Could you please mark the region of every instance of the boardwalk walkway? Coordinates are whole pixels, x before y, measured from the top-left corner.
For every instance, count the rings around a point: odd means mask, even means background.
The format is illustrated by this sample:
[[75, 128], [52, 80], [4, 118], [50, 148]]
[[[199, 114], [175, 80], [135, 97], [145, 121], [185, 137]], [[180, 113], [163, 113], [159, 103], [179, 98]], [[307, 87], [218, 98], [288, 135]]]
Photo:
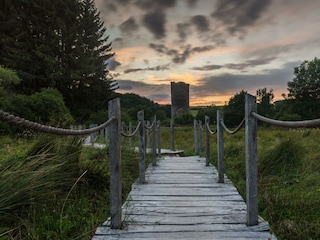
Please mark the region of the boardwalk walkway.
[[246, 227], [246, 206], [242, 198], [229, 180], [227, 178], [225, 184], [217, 184], [217, 171], [213, 166], [205, 167], [205, 159], [197, 156], [187, 157], [172, 157], [168, 156], [159, 161], [159, 166], [148, 168], [146, 175], [147, 184], [133, 184], [131, 193], [123, 207], [124, 229], [120, 230], [113, 230], [108, 227], [108, 221], [105, 222], [103, 226], [97, 229], [93, 240], [112, 239], [187, 239], [235, 239], [239, 240], [244, 239], [277, 239], [269, 231], [268, 223], [261, 220], [258, 226]]

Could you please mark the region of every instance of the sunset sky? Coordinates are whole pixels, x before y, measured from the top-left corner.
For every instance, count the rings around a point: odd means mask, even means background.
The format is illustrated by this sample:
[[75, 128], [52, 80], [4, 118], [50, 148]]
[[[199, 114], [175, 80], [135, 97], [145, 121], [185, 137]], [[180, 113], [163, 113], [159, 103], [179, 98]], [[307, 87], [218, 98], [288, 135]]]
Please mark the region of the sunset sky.
[[149, 98], [159, 103], [171, 103], [170, 82], [182, 81], [190, 84], [190, 105], [220, 105], [226, 103], [234, 95], [244, 89], [254, 95], [257, 89], [266, 87], [274, 90], [276, 100], [282, 99], [281, 94], [287, 92], [287, 82], [292, 80], [294, 67], [299, 66], [302, 61], [320, 57], [320, 0], [314, 0], [198, 0], [95, 0], [101, 19], [104, 21], [115, 56], [109, 63], [110, 72], [119, 85], [117, 92], [124, 93], [130, 92]]

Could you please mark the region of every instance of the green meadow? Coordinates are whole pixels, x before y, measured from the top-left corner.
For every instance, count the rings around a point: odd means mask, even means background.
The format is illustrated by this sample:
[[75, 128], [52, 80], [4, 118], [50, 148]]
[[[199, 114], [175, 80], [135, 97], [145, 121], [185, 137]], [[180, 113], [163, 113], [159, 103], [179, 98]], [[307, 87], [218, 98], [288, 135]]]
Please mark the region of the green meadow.
[[[1, 136], [0, 141], [0, 239], [90, 239], [96, 229], [108, 218], [109, 210], [109, 169], [108, 148], [102, 149], [94, 149], [90, 147], [83, 147], [79, 139], [68, 137], [56, 137], [49, 135], [26, 138], [15, 138], [7, 136]], [[259, 128], [258, 133], [259, 206], [259, 214], [270, 223], [271, 229], [279, 239], [320, 239], [320, 148], [319, 129], [303, 129], [293, 130], [289, 129]], [[245, 199], [245, 146], [244, 129], [234, 135], [225, 134], [225, 167], [226, 173], [236, 186]], [[122, 145], [123, 193], [124, 200], [132, 185], [138, 176], [138, 154], [129, 147], [129, 142], [126, 138]], [[185, 155], [194, 155], [194, 144], [193, 127], [176, 127], [175, 132], [175, 148], [185, 150]], [[217, 158], [216, 143], [216, 135], [212, 135], [210, 139], [210, 159], [212, 164], [216, 165]], [[161, 134], [162, 148], [170, 148], [170, 128], [163, 128]], [[203, 132], [203, 155], [205, 154], [204, 143], [205, 136]], [[152, 161], [148, 155], [147, 162]], [[135, 137], [133, 144], [138, 143]]]

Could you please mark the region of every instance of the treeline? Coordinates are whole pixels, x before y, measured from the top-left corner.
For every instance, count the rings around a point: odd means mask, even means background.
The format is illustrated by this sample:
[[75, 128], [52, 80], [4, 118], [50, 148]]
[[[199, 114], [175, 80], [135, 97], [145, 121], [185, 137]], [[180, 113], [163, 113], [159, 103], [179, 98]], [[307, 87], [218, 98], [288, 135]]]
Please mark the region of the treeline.
[[[288, 94], [283, 94], [283, 100], [278, 101], [274, 101], [274, 94], [272, 89], [263, 88], [257, 89], [256, 93], [258, 113], [264, 116], [280, 120], [293, 121], [313, 119], [320, 118], [320, 61], [317, 57], [310, 61], [305, 61], [293, 69], [294, 74], [294, 78], [287, 83]], [[229, 99], [229, 102], [224, 106], [192, 107], [192, 113], [187, 113], [175, 119], [175, 123], [183, 125], [191, 124], [195, 118], [204, 122], [205, 115], [210, 116], [211, 123], [216, 122], [216, 112], [219, 108], [224, 114], [224, 122], [230, 127], [238, 125], [244, 117], [245, 107], [245, 96], [248, 91], [242, 90]], [[170, 109], [170, 105], [162, 106], [144, 98], [132, 94], [121, 96], [124, 98], [121, 102], [124, 108], [124, 120], [135, 120], [137, 111], [144, 109], [146, 114], [146, 119], [150, 119], [154, 115], [163, 122], [163, 125], [169, 125], [170, 118], [171, 114]]]
[[[304, 61], [298, 66], [293, 69], [294, 76], [292, 80], [288, 82], [287, 86], [288, 94], [282, 94], [283, 100], [277, 101], [274, 102], [274, 94], [272, 89], [263, 88], [256, 91], [258, 113], [264, 116], [280, 120], [289, 121], [294, 121], [314, 119], [320, 118], [320, 61], [317, 57], [309, 61]], [[204, 115], [209, 115], [212, 119], [216, 120], [216, 110], [220, 108], [224, 114], [224, 122], [230, 126], [235, 126], [239, 124], [244, 116], [245, 104], [245, 96], [247, 91], [243, 90], [234, 95], [229, 101], [228, 104], [222, 107], [213, 106], [205, 108], [199, 110], [197, 117], [199, 119], [204, 119]]]
[[[31, 1], [17, 0], [1, 0], [0, 5], [0, 88], [0, 108], [18, 114], [31, 120], [37, 120], [43, 123], [62, 123], [67, 124], [71, 121], [81, 122], [89, 120], [94, 114], [106, 109], [108, 100], [114, 96], [115, 82], [108, 75], [107, 62], [113, 55], [106, 31], [94, 4], [94, 0], [57, 0], [53, 2], [49, 0], [35, 0]], [[37, 119], [33, 119], [38, 114]]]

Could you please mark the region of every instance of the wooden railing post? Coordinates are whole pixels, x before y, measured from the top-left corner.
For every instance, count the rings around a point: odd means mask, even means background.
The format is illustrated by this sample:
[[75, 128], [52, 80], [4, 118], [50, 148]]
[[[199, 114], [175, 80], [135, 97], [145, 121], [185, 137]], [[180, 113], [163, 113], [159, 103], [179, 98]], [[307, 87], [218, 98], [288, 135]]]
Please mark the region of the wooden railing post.
[[174, 120], [172, 117], [170, 121], [171, 136], [171, 143], [170, 147], [171, 145], [171, 150], [174, 150], [175, 149], [174, 138]]
[[148, 120], [147, 119], [146, 125], [148, 128], [147, 127], [145, 131], [146, 137], [146, 151], [149, 147], [150, 149], [150, 128], [149, 130], [150, 125], [150, 121]]
[[107, 126], [105, 129], [105, 144], [107, 145], [109, 142], [109, 129]]
[[[121, 131], [124, 132], [125, 132], [125, 123], [123, 120], [121, 123]], [[124, 136], [121, 136], [121, 140], [123, 143], [124, 139]]]
[[202, 122], [203, 121], [199, 120], [199, 129], [198, 127], [199, 131], [199, 148], [198, 146], [199, 150], [199, 156], [202, 157], [202, 129], [201, 131], [202, 126]]
[[152, 128], [152, 166], [156, 166], [157, 165], [156, 158], [156, 125], [157, 121], [156, 120], [156, 116], [154, 116]]
[[138, 122], [140, 122], [139, 131], [138, 129], [139, 135], [139, 183], [145, 183], [145, 136], [144, 117], [144, 111], [142, 110], [138, 112]]
[[[129, 135], [133, 134], [132, 133], [132, 124], [133, 123], [129, 122]], [[132, 144], [132, 138], [130, 135], [129, 140], [129, 145], [131, 148]]]
[[[91, 133], [90, 136], [90, 142], [93, 147], [94, 145], [95, 137], [95, 133]], [[93, 128], [94, 126], [94, 124], [90, 124], [89, 127], [89, 128]]]
[[158, 156], [161, 157], [161, 132], [160, 123], [161, 123], [159, 119], [157, 122], [157, 127], [158, 131], [157, 129], [158, 137]]
[[116, 119], [112, 121], [109, 126], [110, 131], [110, 144], [109, 148], [110, 168], [110, 196], [111, 202], [110, 200], [111, 228], [113, 229], [117, 229], [121, 228], [122, 224], [122, 188], [121, 181], [122, 183], [121, 153], [120, 147], [121, 135], [121, 125], [120, 102], [120, 98], [116, 98], [108, 102], [108, 114], [109, 118], [114, 117]]
[[194, 140], [195, 154], [198, 154], [199, 153], [198, 144], [198, 131], [197, 124], [197, 120], [194, 120]]
[[258, 185], [257, 162], [257, 121], [252, 115], [251, 117], [251, 112], [257, 112], [256, 98], [254, 96], [247, 94], [245, 97], [246, 101], [245, 106], [245, 132], [246, 140], [245, 138], [246, 146], [246, 191], [247, 213], [247, 226], [258, 225]]
[[209, 129], [206, 127], [209, 126], [210, 122], [210, 118], [209, 116], [205, 116], [205, 128], [206, 144], [206, 166], [209, 166], [210, 160], [210, 136]]
[[224, 131], [222, 126], [221, 123], [223, 120], [223, 112], [219, 110], [217, 110], [217, 143], [218, 161], [218, 183], [224, 183]]

